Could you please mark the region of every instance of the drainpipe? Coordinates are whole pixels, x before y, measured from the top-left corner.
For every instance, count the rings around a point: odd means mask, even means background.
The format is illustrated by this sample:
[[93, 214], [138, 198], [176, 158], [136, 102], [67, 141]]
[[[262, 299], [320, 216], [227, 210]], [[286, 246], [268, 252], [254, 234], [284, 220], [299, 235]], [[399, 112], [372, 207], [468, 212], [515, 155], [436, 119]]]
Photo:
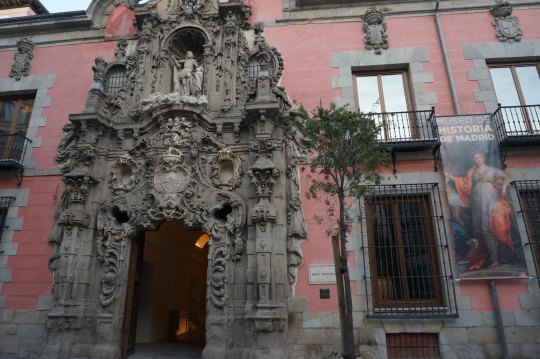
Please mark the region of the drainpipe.
[[459, 105], [456, 89], [450, 65], [446, 44], [443, 31], [440, 23], [439, 2], [441, 0], [436, 0], [435, 17], [438, 35], [441, 46], [448, 79], [450, 87], [452, 99], [456, 115], [461, 115], [461, 111]]
[[503, 359], [509, 359], [509, 354], [505, 334], [504, 329], [504, 325], [502, 319], [498, 298], [495, 280], [491, 279], [490, 282], [490, 286], [492, 299], [494, 306], [498, 332], [503, 356]]

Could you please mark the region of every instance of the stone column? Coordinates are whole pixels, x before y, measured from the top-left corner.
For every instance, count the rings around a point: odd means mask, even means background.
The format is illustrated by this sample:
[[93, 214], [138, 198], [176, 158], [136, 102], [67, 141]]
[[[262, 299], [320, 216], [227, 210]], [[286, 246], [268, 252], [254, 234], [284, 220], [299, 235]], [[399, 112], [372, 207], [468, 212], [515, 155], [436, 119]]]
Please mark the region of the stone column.
[[[264, 99], [258, 104], [248, 105], [253, 111], [255, 132], [250, 144], [251, 150], [256, 154], [256, 161], [247, 172], [256, 191], [257, 203], [249, 210], [249, 219], [255, 226], [255, 238], [253, 238], [255, 246], [256, 270], [255, 277], [256, 297], [252, 314], [253, 325], [257, 333], [257, 342], [251, 353], [251, 358], [287, 358], [286, 332], [287, 322], [287, 308], [283, 289], [287, 282], [286, 239], [285, 225], [287, 208], [285, 198], [284, 174], [286, 170], [284, 156], [277, 141], [275, 132], [279, 131], [278, 125], [279, 107], [277, 103], [264, 101], [271, 98], [267, 95], [258, 94], [258, 99]], [[269, 89], [268, 78], [258, 80], [267, 83], [261, 87]]]

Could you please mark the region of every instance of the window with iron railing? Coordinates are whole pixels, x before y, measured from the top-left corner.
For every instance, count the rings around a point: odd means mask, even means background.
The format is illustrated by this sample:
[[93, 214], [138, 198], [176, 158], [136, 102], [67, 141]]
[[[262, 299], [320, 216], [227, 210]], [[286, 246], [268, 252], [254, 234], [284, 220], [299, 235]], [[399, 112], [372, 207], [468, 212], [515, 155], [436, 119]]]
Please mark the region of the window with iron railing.
[[522, 181], [514, 181], [513, 184], [517, 191], [522, 214], [524, 219], [529, 240], [526, 245], [530, 246], [537, 273], [540, 278], [540, 180], [524, 180]]
[[457, 316], [455, 291], [441, 200], [438, 184], [415, 184], [413, 185], [387, 185], [373, 186], [364, 200], [364, 217], [361, 222], [364, 228], [363, 243], [364, 261], [365, 265], [366, 289], [368, 317], [453, 317]]
[[441, 357], [438, 337], [438, 333], [386, 333], [387, 353], [388, 359], [401, 359], [405, 358], [410, 359], [437, 359]]
[[510, 136], [521, 136], [531, 134], [540, 134], [540, 64], [536, 63], [524, 63], [522, 64], [499, 64], [490, 66], [490, 73], [498, 101], [505, 109], [498, 114], [502, 117], [501, 127], [504, 127], [504, 132]]
[[0, 98], [0, 168], [18, 168], [22, 166], [23, 157], [29, 141], [26, 137], [26, 135], [34, 104], [34, 96], [22, 96], [18, 97], [8, 97]]
[[2, 196], [4, 197], [0, 197], [0, 243], [2, 240], [4, 230], [6, 227], [6, 221], [9, 208], [11, 202], [16, 198], [7, 196]]
[[412, 98], [407, 71], [400, 70], [377, 73], [361, 73], [355, 74], [354, 86], [356, 95], [358, 109], [364, 113], [369, 113], [375, 123], [381, 126], [381, 131], [377, 139], [384, 143], [391, 143], [424, 141], [437, 139], [436, 126], [434, 116], [434, 110], [420, 111], [413, 111]]
[[[405, 70], [376, 73], [361, 73], [355, 75], [355, 87], [357, 98], [358, 109], [365, 113], [376, 113], [380, 114], [408, 112], [412, 109], [411, 97], [408, 82], [408, 76]], [[375, 117], [376, 123], [382, 126], [382, 130], [379, 139], [384, 140], [392, 140], [398, 138], [410, 138], [414, 136], [408, 117], [404, 123], [403, 120], [380, 115]]]

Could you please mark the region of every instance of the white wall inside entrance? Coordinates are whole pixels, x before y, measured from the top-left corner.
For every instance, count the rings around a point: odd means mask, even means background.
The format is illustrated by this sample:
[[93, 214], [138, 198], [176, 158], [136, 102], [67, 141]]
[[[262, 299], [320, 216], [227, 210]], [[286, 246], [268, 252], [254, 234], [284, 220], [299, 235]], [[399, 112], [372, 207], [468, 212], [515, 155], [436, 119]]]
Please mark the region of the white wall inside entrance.
[[204, 321], [205, 315], [206, 279], [208, 244], [202, 249], [195, 246], [195, 242], [204, 233], [194, 230], [189, 230], [179, 221], [163, 223], [159, 231], [147, 232], [145, 238], [143, 271], [139, 299], [136, 343], [151, 343], [171, 339], [170, 315], [171, 311], [177, 311], [181, 316], [190, 313], [192, 317], [197, 317]]

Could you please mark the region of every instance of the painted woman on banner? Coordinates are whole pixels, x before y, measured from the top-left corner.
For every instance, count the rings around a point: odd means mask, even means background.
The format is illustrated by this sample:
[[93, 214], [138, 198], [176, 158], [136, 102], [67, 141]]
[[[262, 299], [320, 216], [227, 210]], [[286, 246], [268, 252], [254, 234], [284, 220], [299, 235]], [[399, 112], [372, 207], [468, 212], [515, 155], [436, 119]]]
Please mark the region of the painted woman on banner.
[[505, 199], [509, 183], [509, 179], [506, 173], [500, 169], [487, 165], [485, 154], [475, 150], [472, 154], [473, 165], [463, 177], [455, 176], [451, 172], [446, 172], [447, 179], [453, 183], [460, 199], [464, 204], [469, 206], [472, 219], [472, 236], [469, 241], [473, 250], [469, 256], [468, 270], [477, 270], [487, 266], [491, 268], [502, 264], [511, 262], [515, 253], [510, 232], [511, 226], [510, 214], [511, 210], [509, 203]]

